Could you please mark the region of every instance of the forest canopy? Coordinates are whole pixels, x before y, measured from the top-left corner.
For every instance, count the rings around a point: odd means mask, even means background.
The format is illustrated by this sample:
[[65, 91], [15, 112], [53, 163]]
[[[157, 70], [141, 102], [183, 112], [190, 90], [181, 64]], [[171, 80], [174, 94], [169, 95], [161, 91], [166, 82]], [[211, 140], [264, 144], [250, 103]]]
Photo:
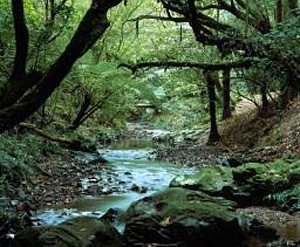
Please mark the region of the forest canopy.
[[[74, 130], [91, 118], [97, 115], [105, 118], [104, 123], [114, 122], [117, 115], [127, 117], [131, 115], [136, 102], [142, 99], [148, 101], [160, 108], [163, 99], [156, 96], [152, 86], [139, 82], [147, 79], [160, 68], [171, 71], [161, 76], [155, 76], [157, 82], [167, 76], [179, 74], [186, 70], [199, 71], [195, 74], [191, 73], [191, 80], [200, 82], [182, 85], [184, 90], [194, 84], [194, 95], [201, 94], [204, 101], [208, 100], [211, 124], [211, 135], [209, 139], [212, 143], [219, 140], [217, 125], [218, 104], [222, 109], [222, 118], [225, 119], [231, 116], [232, 93], [246, 91], [246, 97], [257, 92], [261, 95], [261, 103], [257, 103], [261, 113], [267, 115], [271, 97], [275, 92], [278, 107], [283, 108], [299, 93], [299, 20], [298, 0], [283, 0], [258, 2], [254, 0], [242, 1], [210, 0], [158, 1], [115, 1], [95, 0], [90, 3], [66, 0], [28, 1], [15, 0], [10, 3], [1, 2], [1, 25], [8, 27], [1, 30], [0, 47], [1, 55], [5, 61], [1, 66], [1, 79], [0, 122], [2, 132], [18, 124], [37, 112], [54, 112], [63, 101], [70, 103], [68, 108], [71, 113], [59, 113], [68, 123], [68, 128]], [[129, 73], [148, 68], [152, 70], [133, 76]], [[169, 89], [167, 81], [161, 85], [166, 93]], [[70, 93], [71, 101], [64, 98], [61, 93]], [[172, 89], [169, 96], [174, 99], [176, 92]], [[200, 93], [206, 86], [207, 94]], [[131, 69], [126, 71], [121, 67]], [[63, 80], [67, 81], [61, 86]]]

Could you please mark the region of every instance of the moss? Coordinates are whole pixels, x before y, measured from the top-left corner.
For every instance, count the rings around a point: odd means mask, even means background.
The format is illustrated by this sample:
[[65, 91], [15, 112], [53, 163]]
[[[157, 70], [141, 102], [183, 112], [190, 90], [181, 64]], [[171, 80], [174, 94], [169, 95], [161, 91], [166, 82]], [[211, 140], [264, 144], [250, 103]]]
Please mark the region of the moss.
[[265, 197], [265, 202], [269, 204], [277, 207], [282, 210], [287, 211], [299, 211], [300, 209], [300, 184], [297, 185], [290, 189], [271, 194]]
[[[300, 180], [300, 160], [279, 160], [275, 162], [263, 164], [259, 163], [248, 163], [235, 168], [227, 168], [217, 166], [206, 168], [194, 175], [180, 176], [174, 179], [171, 183], [170, 187], [182, 187], [205, 192], [211, 195], [218, 195], [237, 202], [242, 206], [255, 205], [261, 205], [271, 201], [279, 201], [275, 205], [280, 205], [281, 200], [283, 204], [285, 200], [291, 201], [295, 201], [296, 195], [299, 195], [298, 191], [295, 187], [299, 186]], [[265, 198], [274, 198], [283, 198], [276, 200], [275, 199], [269, 200]], [[293, 208], [298, 208], [294, 204]]]
[[202, 192], [198, 192], [180, 188], [171, 188], [167, 190], [162, 192], [156, 193], [150, 197], [147, 197], [135, 203], [128, 209], [127, 213], [127, 218], [129, 218], [137, 212], [141, 212], [149, 214], [149, 215], [158, 212], [163, 217], [170, 217], [171, 219], [175, 219], [180, 216], [189, 214], [196, 215], [196, 217], [202, 217], [207, 215], [216, 217], [228, 220], [234, 218], [233, 210], [236, 205], [234, 202], [218, 197], [213, 197], [206, 194]]
[[239, 219], [240, 215], [235, 213], [236, 204], [233, 202], [220, 197], [212, 197], [205, 193], [181, 188], [169, 188], [167, 190], [142, 199], [132, 204], [126, 213], [126, 223], [124, 235], [129, 243], [138, 243], [142, 246], [151, 246], [153, 243], [164, 246], [170, 244], [170, 246], [184, 246], [222, 246], [223, 242], [231, 246], [238, 246], [244, 238], [244, 234], [239, 224]]
[[233, 178], [231, 169], [226, 167], [219, 166], [210, 167], [206, 168], [199, 172], [193, 175], [185, 175], [176, 177], [171, 183], [169, 187], [181, 187], [186, 188], [208, 192], [214, 192], [221, 191], [224, 187], [229, 186], [233, 184]]

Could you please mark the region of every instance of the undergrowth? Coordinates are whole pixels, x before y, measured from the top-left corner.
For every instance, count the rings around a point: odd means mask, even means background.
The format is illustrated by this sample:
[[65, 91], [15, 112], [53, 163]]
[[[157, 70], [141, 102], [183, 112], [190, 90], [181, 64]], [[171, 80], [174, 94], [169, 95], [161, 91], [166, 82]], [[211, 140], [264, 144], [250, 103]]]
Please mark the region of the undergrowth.
[[5, 133], [0, 136], [0, 197], [2, 196], [11, 194], [17, 187], [21, 185], [22, 181], [26, 181], [28, 177], [34, 170], [33, 165], [41, 160], [43, 156], [48, 155], [52, 153], [59, 153], [60, 149], [57, 145], [44, 139], [41, 139], [33, 135], [27, 133], [22, 135], [18, 134], [13, 134]]

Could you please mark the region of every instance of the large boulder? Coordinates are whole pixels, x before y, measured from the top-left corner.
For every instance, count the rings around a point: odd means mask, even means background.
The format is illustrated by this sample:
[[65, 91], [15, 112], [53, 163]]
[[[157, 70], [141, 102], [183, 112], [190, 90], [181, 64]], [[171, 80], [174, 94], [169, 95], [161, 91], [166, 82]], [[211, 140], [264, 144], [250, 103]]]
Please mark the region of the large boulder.
[[300, 204], [300, 200], [296, 200], [294, 199], [300, 196], [300, 161], [295, 162], [289, 161], [278, 161], [271, 163], [264, 164], [256, 163], [248, 163], [235, 168], [216, 166], [205, 168], [193, 175], [185, 175], [174, 178], [171, 182], [170, 187], [179, 187], [191, 189], [204, 192], [214, 196], [221, 196], [227, 199], [235, 201], [241, 206], [262, 205], [267, 205], [274, 204], [280, 208], [283, 201], [289, 199], [289, 206], [299, 203], [294, 208], [298, 208]]
[[242, 228], [240, 227], [237, 215], [234, 211], [235, 203], [231, 201], [216, 197], [210, 196], [204, 193], [180, 188], [171, 188], [167, 190], [142, 199], [132, 204], [125, 214], [125, 224], [124, 236], [128, 246], [203, 246], [207, 247], [222, 246], [226, 243], [226, 246], [241, 246], [241, 244], [246, 238]]
[[76, 247], [119, 247], [124, 246], [122, 242], [120, 234], [111, 226], [108, 222], [88, 217], [81, 217], [68, 221], [57, 226], [45, 227], [37, 227], [27, 228], [17, 233], [12, 246], [17, 247], [29, 246], [32, 247]]

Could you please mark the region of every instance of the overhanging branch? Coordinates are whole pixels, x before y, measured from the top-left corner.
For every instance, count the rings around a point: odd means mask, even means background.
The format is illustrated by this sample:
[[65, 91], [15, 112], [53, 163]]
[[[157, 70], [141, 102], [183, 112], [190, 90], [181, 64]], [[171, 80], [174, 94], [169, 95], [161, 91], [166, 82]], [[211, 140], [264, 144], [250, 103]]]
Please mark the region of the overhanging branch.
[[176, 17], [162, 16], [146, 15], [142, 15], [132, 19], [127, 20], [130, 22], [133, 22], [145, 20], [152, 20], [165, 21], [169, 21], [177, 23], [187, 22], [187, 19], [183, 17]]
[[121, 67], [126, 68], [132, 71], [132, 73], [136, 73], [138, 70], [143, 69], [147, 69], [155, 67], [174, 68], [195, 68], [199, 69], [215, 71], [228, 69], [241, 68], [248, 68], [250, 67], [253, 60], [247, 59], [242, 60], [230, 62], [213, 64], [206, 63], [186, 62], [171, 61], [157, 62], [145, 62], [134, 64], [127, 64], [123, 63], [118, 66], [119, 68]]

